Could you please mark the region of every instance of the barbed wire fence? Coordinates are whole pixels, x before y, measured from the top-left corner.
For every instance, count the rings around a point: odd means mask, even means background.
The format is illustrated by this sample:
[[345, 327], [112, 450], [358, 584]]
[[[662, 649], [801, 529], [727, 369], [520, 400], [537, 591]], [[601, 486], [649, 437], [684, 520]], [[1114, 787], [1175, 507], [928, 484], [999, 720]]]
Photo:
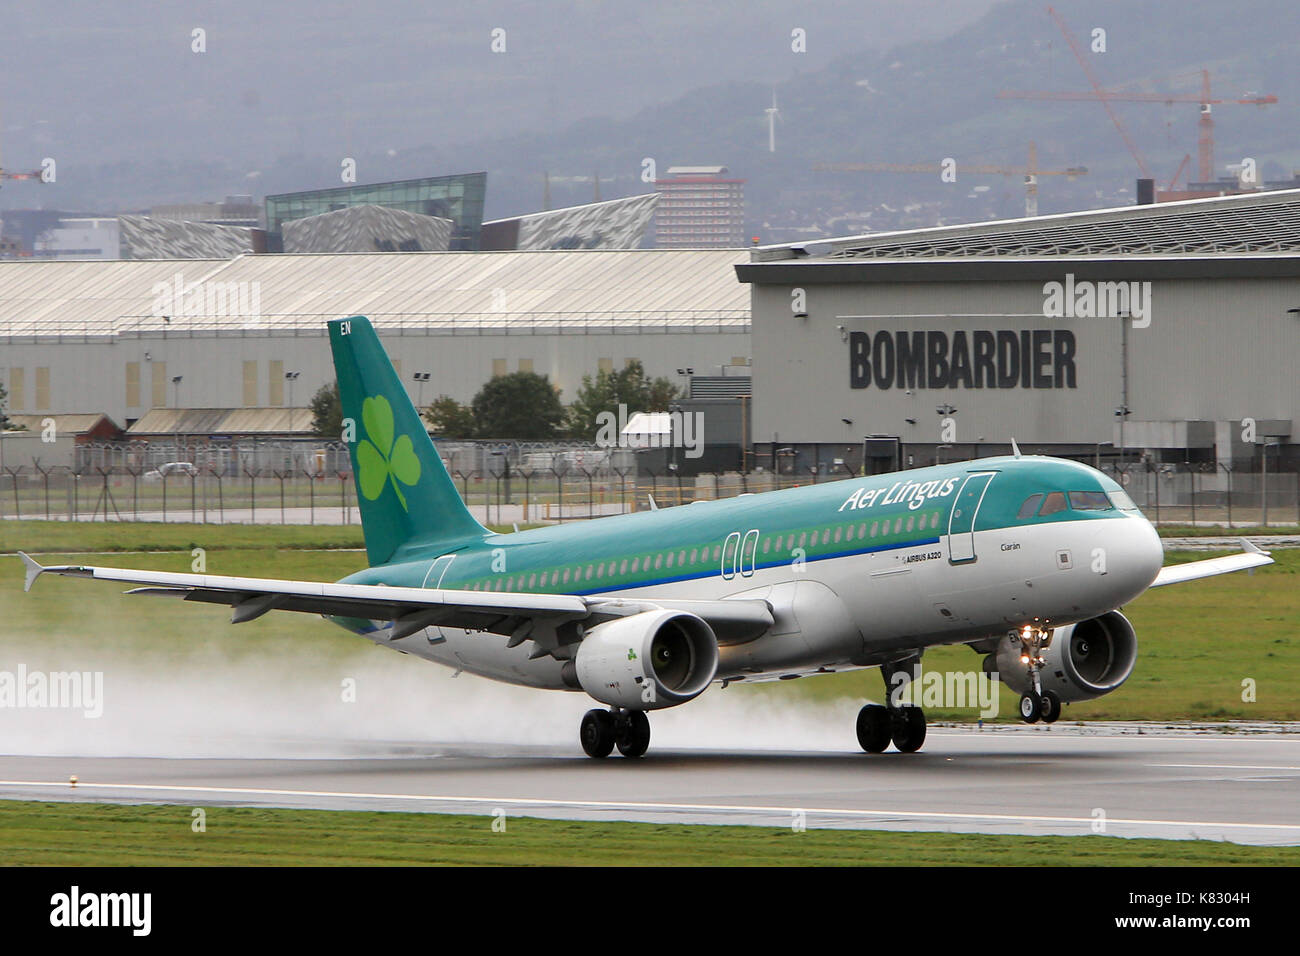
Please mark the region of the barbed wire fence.
[[[0, 518], [89, 521], [143, 521], [211, 523], [350, 524], [359, 520], [350, 456], [344, 443], [314, 439], [248, 439], [224, 442], [181, 439], [77, 444], [72, 465], [50, 465], [38, 458], [0, 467]], [[654, 468], [632, 448], [607, 448], [584, 442], [444, 441], [436, 445], [455, 486], [478, 519], [495, 527], [580, 520], [660, 506], [666, 507], [856, 477], [858, 473], [843, 463], [689, 476], [669, 467]], [[1300, 472], [1235, 469], [1212, 463], [1180, 465], [1136, 461], [1102, 465], [1155, 524], [1248, 527], [1300, 525]]]

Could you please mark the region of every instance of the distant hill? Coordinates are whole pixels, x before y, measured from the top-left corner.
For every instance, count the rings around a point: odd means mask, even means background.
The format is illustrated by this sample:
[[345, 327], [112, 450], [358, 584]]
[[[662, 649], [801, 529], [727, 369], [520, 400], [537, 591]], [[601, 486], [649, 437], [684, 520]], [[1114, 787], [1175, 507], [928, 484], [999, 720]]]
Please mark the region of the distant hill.
[[[752, 231], [768, 241], [796, 238], [798, 224], [830, 231], [975, 219], [1024, 214], [1024, 188], [1018, 177], [961, 176], [962, 163], [1021, 165], [1033, 138], [1042, 168], [1088, 167], [1089, 174], [1073, 182], [1051, 176], [1040, 180], [1040, 213], [1131, 202], [1138, 169], [1100, 103], [998, 100], [1001, 89], [1088, 91], [1088, 81], [1042, 3], [1012, 0], [946, 38], [849, 56], [775, 86], [780, 112], [776, 153], [768, 153], [765, 114], [773, 90], [759, 83], [727, 84], [699, 90], [621, 122], [590, 122], [570, 127], [562, 138], [522, 136], [476, 145], [473, 155], [486, 158], [494, 202], [537, 203], [541, 168], [557, 175], [578, 175], [597, 167], [629, 193], [643, 188], [635, 178], [642, 157], [653, 156], [661, 163], [723, 163], [746, 179]], [[1105, 28], [1107, 52], [1085, 54], [1103, 86], [1139, 91], [1196, 93], [1202, 66], [1211, 70], [1215, 95], [1235, 97], [1254, 91], [1277, 94], [1280, 103], [1266, 107], [1224, 105], [1215, 108], [1218, 173], [1231, 161], [1254, 156], [1265, 178], [1287, 178], [1300, 164], [1300, 74], [1294, 53], [1299, 32], [1286, 0], [1247, 0], [1230, 8], [1205, 0], [1162, 5], [1175, 11], [1166, 23], [1146, 5], [1113, 0], [1080, 0], [1057, 7], [1086, 50], [1092, 27]], [[1115, 105], [1153, 173], [1161, 183], [1172, 177], [1185, 153], [1193, 155], [1188, 173], [1195, 178], [1198, 108], [1196, 103]], [[942, 184], [936, 175], [812, 173], [819, 162], [937, 162], [946, 156], [958, 159], [958, 183]], [[833, 212], [874, 210], [874, 220], [826, 221]], [[910, 220], [901, 210], [908, 203], [923, 207]], [[472, 153], [456, 151], [448, 159], [468, 161]], [[881, 204], [900, 211], [892, 223]]]
[[[364, 157], [359, 174], [370, 182], [403, 174], [399, 153], [422, 147], [426, 161], [448, 146], [537, 130], [561, 131], [592, 116], [626, 117], [699, 87], [757, 77], [776, 82], [822, 66], [835, 55], [943, 34], [987, 9], [995, 0], [915, 0], [908, 4], [855, 0], [711, 0], [705, 3], [649, 3], [638, 0], [481, 0], [463, 4], [405, 0], [323, 0], [294, 4], [225, 0], [218, 4], [179, 4], [165, 0], [134, 0], [130, 4], [66, 0], [58, 4], [12, 4], [0, 26], [0, 129], [4, 161], [17, 169], [51, 155], [59, 161], [59, 184], [41, 192], [42, 201], [67, 207], [99, 202], [106, 208], [215, 197], [225, 192], [268, 192], [338, 183], [342, 157]], [[0, 207], [32, 194], [16, 184], [0, 193]], [[791, 55], [791, 32], [804, 30], [808, 53]], [[193, 52], [195, 30], [202, 30], [204, 53]]]
[[[646, 156], [659, 165], [723, 163], [747, 182], [750, 231], [765, 240], [1021, 214], [1025, 192], [1018, 178], [961, 175], [962, 164], [1023, 164], [1028, 140], [1035, 140], [1043, 167], [1087, 166], [1090, 174], [1073, 182], [1047, 176], [1040, 182], [1040, 212], [1131, 202], [1137, 167], [1100, 104], [998, 100], [1001, 89], [1088, 90], [1087, 80], [1040, 0], [949, 4], [780, 3], [770, 0], [698, 5], [567, 3], [574, 41], [556, 23], [521, 20], [509, 34], [516, 50], [549, 43], [546, 62], [525, 55], [497, 75], [494, 61], [451, 56], [436, 69], [420, 60], [458, 36], [481, 38], [494, 11], [429, 15], [424, 5], [393, 4], [410, 14], [411, 36], [428, 39], [428, 50], [349, 15], [352, 8], [330, 3], [289, 41], [262, 26], [256, 36], [267, 57], [259, 72], [226, 81], [224, 88], [248, 115], [239, 125], [268, 157], [250, 180], [246, 142], [217, 125], [200, 136], [160, 142], [140, 117], [122, 125], [110, 151], [119, 161], [66, 167], [68, 203], [132, 205], [240, 191], [259, 193], [338, 184], [338, 152], [320, 146], [327, 132], [353, 145], [363, 182], [486, 168], [489, 218], [540, 209], [543, 169], [550, 173], [553, 206], [588, 200], [597, 170], [603, 199], [649, 190], [638, 178]], [[1056, 7], [1086, 50], [1091, 29], [1105, 28], [1107, 52], [1085, 54], [1103, 86], [1155, 92], [1199, 90], [1199, 69], [1210, 68], [1216, 94], [1274, 93], [1281, 101], [1272, 107], [1216, 106], [1217, 166], [1252, 155], [1266, 178], [1283, 178], [1300, 165], [1300, 70], [1294, 54], [1300, 35], [1289, 0], [1186, 0], [1161, 4], [1113, 0], [1062, 0]], [[1197, 106], [1182, 103], [1116, 106], [1158, 180], [1168, 180], [1187, 152], [1195, 175]], [[945, 185], [930, 175], [812, 173], [820, 162], [936, 162], [945, 156], [958, 160], [958, 183]], [[886, 47], [868, 41], [897, 31], [908, 16], [919, 39]], [[767, 115], [774, 89], [780, 109], [776, 153], [767, 152]], [[808, 22], [809, 54], [789, 52], [789, 26]], [[131, 98], [147, 116], [151, 92], [136, 78]], [[193, 109], [228, 117], [230, 108], [200, 97]], [[133, 136], [157, 151], [122, 159]], [[16, 165], [16, 134], [6, 125], [6, 159]], [[409, 102], [423, 75], [417, 110], [392, 105]], [[243, 103], [240, 84], [257, 93]], [[346, 49], [340, 34], [357, 34]]]

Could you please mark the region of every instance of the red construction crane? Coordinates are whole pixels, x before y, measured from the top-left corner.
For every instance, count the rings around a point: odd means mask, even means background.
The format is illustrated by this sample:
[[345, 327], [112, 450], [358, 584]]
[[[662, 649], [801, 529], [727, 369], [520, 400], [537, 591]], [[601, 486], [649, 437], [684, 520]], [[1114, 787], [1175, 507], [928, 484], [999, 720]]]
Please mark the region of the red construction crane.
[[1202, 182], [1209, 182], [1214, 174], [1214, 139], [1212, 105], [1229, 104], [1263, 106], [1278, 103], [1276, 95], [1251, 94], [1240, 98], [1215, 98], [1211, 94], [1209, 70], [1201, 70], [1201, 94], [1136, 93], [1106, 90], [1100, 86], [1085, 56], [1062, 19], [1053, 8], [1049, 6], [1048, 11], [1064, 35], [1093, 89], [1089, 92], [1006, 91], [999, 93], [999, 99], [1016, 99], [1070, 101], [1100, 101], [1138, 164], [1144, 178], [1151, 178], [1147, 165], [1117, 114], [1110, 106], [1110, 102], [1141, 102], [1170, 104], [1186, 102], [1198, 104], [1200, 109], [1198, 148], [1199, 175]]
[[2, 162], [0, 162], [0, 186], [6, 180], [35, 180], [41, 182], [45, 181], [42, 171], [38, 170], [29, 172], [9, 172], [4, 169]]
[[41, 171], [21, 172], [9, 172], [0, 167], [0, 180], [30, 180], [43, 181]]

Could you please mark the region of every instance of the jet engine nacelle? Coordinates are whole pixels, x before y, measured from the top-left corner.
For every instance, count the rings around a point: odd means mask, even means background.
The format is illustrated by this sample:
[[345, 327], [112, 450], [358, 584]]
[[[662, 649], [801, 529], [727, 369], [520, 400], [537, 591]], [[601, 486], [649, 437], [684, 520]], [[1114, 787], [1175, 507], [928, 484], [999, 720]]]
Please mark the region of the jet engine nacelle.
[[[1042, 653], [1045, 663], [1040, 672], [1041, 689], [1054, 691], [1062, 702], [1090, 700], [1114, 691], [1126, 681], [1134, 667], [1137, 655], [1136, 633], [1128, 619], [1118, 611], [1111, 611], [1098, 617], [1056, 629], [1050, 644]], [[1018, 635], [1008, 635], [999, 642], [996, 658], [996, 668], [1002, 681], [1018, 694], [1028, 693], [1032, 686], [1027, 666], [1021, 661], [1021, 641]]]
[[693, 699], [705, 690], [716, 674], [719, 658], [716, 637], [707, 623], [694, 614], [665, 609], [639, 613], [598, 625], [587, 632], [577, 650], [574, 661], [576, 678], [583, 691], [600, 702], [633, 710], [651, 710], [674, 706]]

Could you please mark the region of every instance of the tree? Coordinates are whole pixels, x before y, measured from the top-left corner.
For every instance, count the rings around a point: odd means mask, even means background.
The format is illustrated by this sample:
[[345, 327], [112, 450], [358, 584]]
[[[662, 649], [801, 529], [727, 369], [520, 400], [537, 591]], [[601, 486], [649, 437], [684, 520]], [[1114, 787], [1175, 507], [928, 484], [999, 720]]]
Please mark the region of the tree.
[[459, 402], [449, 396], [442, 395], [422, 412], [423, 417], [430, 425], [438, 437], [452, 440], [473, 439], [477, 430], [474, 412], [470, 407]]
[[11, 422], [6, 413], [7, 399], [7, 392], [4, 386], [0, 383], [0, 431], [9, 430], [16, 430], [25, 431], [27, 426], [21, 425], [17, 425]]
[[314, 395], [310, 403], [313, 418], [312, 421], [313, 433], [318, 436], [337, 440], [341, 439], [343, 428], [341, 402], [337, 381], [321, 386]]
[[620, 404], [624, 406], [628, 415], [638, 412], [658, 412], [668, 410], [671, 403], [679, 397], [678, 389], [668, 378], [647, 379], [640, 360], [633, 360], [618, 372], [600, 370], [594, 378], [585, 375], [575, 400], [568, 408], [568, 430], [571, 437], [590, 441], [595, 439], [600, 427], [599, 415], [606, 412], [618, 416]]
[[482, 438], [506, 438], [523, 441], [549, 440], [558, 436], [565, 414], [557, 392], [545, 375], [521, 371], [493, 378], [482, 387], [471, 403], [476, 435]]

